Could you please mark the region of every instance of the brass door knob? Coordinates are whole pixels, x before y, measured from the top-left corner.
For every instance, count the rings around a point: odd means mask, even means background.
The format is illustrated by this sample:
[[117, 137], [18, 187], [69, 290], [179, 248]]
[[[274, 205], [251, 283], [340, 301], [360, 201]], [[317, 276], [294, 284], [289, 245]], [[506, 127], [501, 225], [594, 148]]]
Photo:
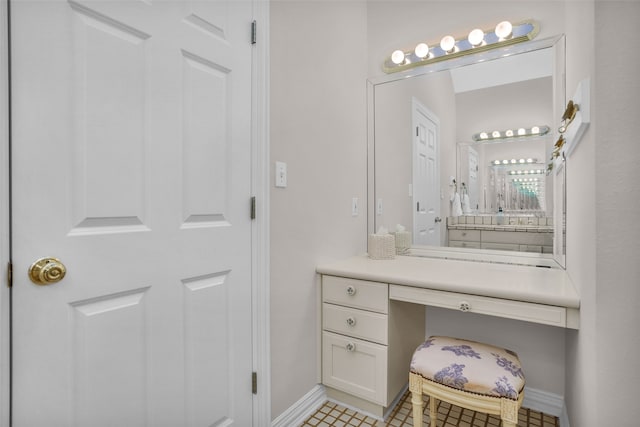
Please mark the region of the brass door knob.
[[46, 257], [37, 260], [29, 267], [29, 277], [33, 283], [44, 286], [45, 285], [56, 283], [63, 279], [66, 273], [66, 268], [58, 258]]

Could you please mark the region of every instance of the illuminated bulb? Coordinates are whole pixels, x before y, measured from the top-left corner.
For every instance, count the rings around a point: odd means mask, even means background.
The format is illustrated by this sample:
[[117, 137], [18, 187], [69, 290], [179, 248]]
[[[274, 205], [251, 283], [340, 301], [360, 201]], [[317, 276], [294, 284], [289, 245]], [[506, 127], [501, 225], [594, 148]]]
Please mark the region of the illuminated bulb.
[[520, 163], [522, 164], [525, 163], [525, 159], [520, 159], [519, 162]]
[[521, 172], [523, 171], [519, 170], [516, 172], [520, 175], [523, 173]]
[[420, 58], [425, 58], [428, 56], [429, 52], [429, 46], [425, 43], [421, 43], [416, 46], [415, 51], [416, 56]]
[[512, 34], [512, 24], [508, 21], [503, 21], [498, 24], [495, 28], [495, 33], [498, 38], [502, 40], [509, 38]]
[[401, 50], [396, 50], [391, 54], [391, 59], [394, 64], [399, 65], [403, 63], [405, 58], [405, 53]]
[[454, 51], [455, 45], [455, 39], [451, 36], [446, 36], [441, 39], [440, 46], [446, 53], [450, 53]]
[[533, 174], [536, 172], [533, 170], [531, 170], [530, 173]]
[[525, 161], [528, 163], [533, 163], [533, 159], [531, 158], [529, 158]]
[[503, 160], [502, 163], [505, 164], [505, 165], [509, 163], [508, 160]]
[[500, 136], [500, 132], [498, 131], [494, 131], [493, 130], [492, 135], [495, 138], [499, 138]]
[[519, 128], [518, 131], [518, 136], [524, 136], [526, 134], [526, 130], [523, 128]]
[[517, 162], [516, 159], [511, 159], [511, 163], [514, 164]]
[[481, 45], [484, 39], [484, 32], [480, 29], [475, 29], [470, 32], [468, 36], [468, 40], [471, 45], [475, 47]]
[[535, 126], [531, 128], [531, 133], [534, 134], [539, 134], [540, 130], [539, 131], [539, 127]]
[[506, 130], [505, 135], [508, 137], [513, 137], [514, 133], [513, 130], [509, 129], [510, 130]]
[[486, 139], [488, 138], [488, 134], [486, 132], [482, 132], [481, 134], [480, 132], [480, 138], [482, 139]]
[[495, 165], [499, 165], [500, 164], [500, 160], [495, 160], [494, 163]]

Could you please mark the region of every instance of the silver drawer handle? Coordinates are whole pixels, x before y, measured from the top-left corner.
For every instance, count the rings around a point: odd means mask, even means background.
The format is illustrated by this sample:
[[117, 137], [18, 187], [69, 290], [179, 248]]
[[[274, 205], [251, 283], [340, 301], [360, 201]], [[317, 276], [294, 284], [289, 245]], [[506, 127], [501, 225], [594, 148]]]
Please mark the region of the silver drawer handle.
[[349, 352], [354, 352], [356, 347], [354, 343], [350, 342], [349, 341], [346, 345], [346, 350]]
[[355, 326], [356, 322], [356, 319], [354, 317], [350, 317], [346, 319], [346, 321], [347, 325], [351, 327]]
[[471, 310], [471, 307], [469, 303], [465, 301], [462, 301], [459, 306], [459, 309], [464, 312], [467, 312]]
[[346, 290], [347, 294], [350, 296], [352, 296], [356, 294], [356, 288], [354, 286], [350, 285], [349, 285]]

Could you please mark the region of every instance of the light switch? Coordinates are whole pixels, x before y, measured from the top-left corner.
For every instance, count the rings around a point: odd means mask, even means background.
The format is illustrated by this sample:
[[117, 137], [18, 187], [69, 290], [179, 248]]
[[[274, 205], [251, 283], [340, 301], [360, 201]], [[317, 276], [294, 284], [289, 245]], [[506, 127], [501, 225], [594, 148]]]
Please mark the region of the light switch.
[[287, 187], [287, 164], [283, 162], [275, 162], [275, 186], [281, 188]]
[[358, 199], [359, 198], [356, 197], [352, 198], [352, 216], [358, 216], [359, 209], [358, 206]]

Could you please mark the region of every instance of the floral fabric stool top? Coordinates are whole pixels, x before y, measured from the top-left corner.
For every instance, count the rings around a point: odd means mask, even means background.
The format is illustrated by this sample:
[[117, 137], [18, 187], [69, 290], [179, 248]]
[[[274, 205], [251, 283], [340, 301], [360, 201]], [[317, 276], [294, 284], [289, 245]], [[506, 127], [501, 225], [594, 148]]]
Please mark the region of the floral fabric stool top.
[[422, 427], [422, 393], [431, 397], [431, 427], [436, 427], [436, 407], [438, 398], [453, 404], [474, 410], [492, 414], [501, 415], [504, 427], [517, 425], [517, 414], [522, 402], [525, 379], [519, 358], [515, 352], [487, 344], [443, 336], [432, 336], [417, 348], [413, 355], [410, 368], [410, 389], [413, 394], [412, 398], [414, 421], [414, 426]]

